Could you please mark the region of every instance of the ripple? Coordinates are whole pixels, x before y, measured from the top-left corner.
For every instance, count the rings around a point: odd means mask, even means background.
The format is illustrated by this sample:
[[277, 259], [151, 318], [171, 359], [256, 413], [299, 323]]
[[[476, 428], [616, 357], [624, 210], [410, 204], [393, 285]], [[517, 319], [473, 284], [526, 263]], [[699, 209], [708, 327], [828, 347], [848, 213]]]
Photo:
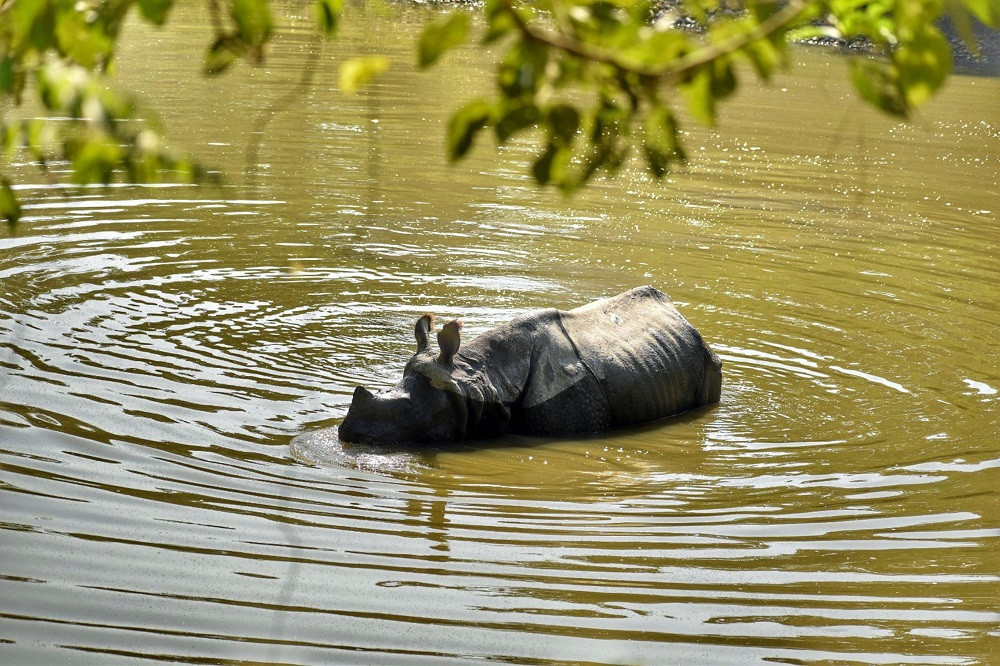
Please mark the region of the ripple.
[[[827, 56], [797, 53], [807, 64], [781, 92], [744, 90], [721, 132], [686, 126], [692, 160], [658, 183], [631, 167], [569, 200], [539, 190], [523, 172], [534, 158], [528, 145], [511, 141], [500, 153], [473, 151], [460, 168], [448, 168], [427, 140], [448, 122], [441, 100], [485, 90], [478, 50], [449, 54], [463, 85], [395, 68], [363, 95], [337, 95], [334, 69], [323, 67], [299, 103], [271, 118], [258, 150], [262, 163], [252, 190], [130, 186], [65, 190], [41, 184], [20, 188], [27, 216], [14, 235], [0, 230], [0, 610], [5, 664], [77, 660], [306, 663], [343, 662], [662, 663], [840, 662], [990, 664], [1000, 622], [995, 473], [1000, 462], [996, 376], [993, 200], [991, 80], [955, 78], [922, 124], [904, 126], [851, 111]], [[343, 446], [336, 434], [355, 385], [394, 385], [413, 349], [412, 322], [425, 312], [464, 320], [470, 337], [537, 307], [570, 308], [645, 282], [661, 286], [722, 356], [726, 380], [720, 405], [638, 428], [567, 439], [520, 437], [397, 452]], [[281, 33], [265, 69], [239, 68], [224, 80], [191, 81], [204, 45], [198, 11], [178, 5], [165, 34], [138, 23], [123, 44], [119, 72], [129, 89], [150, 90], [177, 136], [241, 178], [249, 128], [260, 109], [301, 77], [299, 54], [312, 48], [309, 8], [281, 4]], [[404, 62], [427, 12], [395, 5], [392, 19], [357, 7], [365, 26], [346, 20], [331, 63], [373, 46]], [[14, 165], [16, 181], [36, 178], [27, 165]], [[130, 71], [136, 52], [155, 69]]]

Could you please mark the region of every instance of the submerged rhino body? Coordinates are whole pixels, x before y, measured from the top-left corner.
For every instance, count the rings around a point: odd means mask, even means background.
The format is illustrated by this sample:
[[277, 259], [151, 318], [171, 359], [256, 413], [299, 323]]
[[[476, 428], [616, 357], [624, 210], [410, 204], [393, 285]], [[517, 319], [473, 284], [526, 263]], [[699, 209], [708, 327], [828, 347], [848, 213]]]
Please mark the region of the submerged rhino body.
[[448, 322], [437, 335], [439, 350], [436, 354], [428, 344], [434, 316], [424, 315], [416, 324], [417, 349], [397, 387], [374, 394], [358, 386], [338, 435], [348, 443], [387, 445], [438, 443], [470, 438], [488, 438], [510, 433], [567, 436], [644, 423], [720, 401], [721, 363], [691, 324], [677, 310], [668, 297], [652, 287], [642, 287], [565, 312], [553, 308], [530, 313], [480, 335], [460, 349], [460, 321]]

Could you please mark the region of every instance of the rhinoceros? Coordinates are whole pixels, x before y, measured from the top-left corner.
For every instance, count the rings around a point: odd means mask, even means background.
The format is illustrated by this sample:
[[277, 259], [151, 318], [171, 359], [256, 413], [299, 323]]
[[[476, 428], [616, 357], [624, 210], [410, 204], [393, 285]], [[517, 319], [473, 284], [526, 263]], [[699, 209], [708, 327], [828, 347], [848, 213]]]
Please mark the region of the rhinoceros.
[[459, 321], [450, 321], [437, 333], [438, 351], [431, 350], [430, 338], [435, 318], [430, 314], [420, 317], [415, 326], [417, 350], [405, 367], [402, 379], [395, 387], [374, 394], [360, 385], [354, 392], [349, 410], [339, 429], [339, 438], [350, 444], [407, 446], [494, 437], [509, 433], [560, 436], [579, 435], [656, 420], [720, 401], [722, 362], [666, 295], [647, 285], [567, 311], [547, 309], [522, 315], [461, 345]]

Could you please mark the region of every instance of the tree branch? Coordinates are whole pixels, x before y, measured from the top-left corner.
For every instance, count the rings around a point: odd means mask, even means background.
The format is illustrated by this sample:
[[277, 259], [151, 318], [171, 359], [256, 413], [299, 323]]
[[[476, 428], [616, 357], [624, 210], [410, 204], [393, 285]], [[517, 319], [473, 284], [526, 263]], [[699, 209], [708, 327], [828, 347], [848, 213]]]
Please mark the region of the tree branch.
[[256, 181], [254, 170], [259, 167], [259, 157], [260, 149], [264, 139], [264, 131], [266, 127], [276, 115], [289, 107], [292, 103], [309, 89], [316, 73], [323, 46], [321, 34], [317, 32], [311, 45], [309, 54], [304, 64], [298, 81], [296, 85], [262, 111], [253, 123], [249, 135], [245, 158], [245, 174], [247, 195], [249, 199], [256, 188]]
[[644, 77], [674, 81], [720, 57], [737, 51], [758, 40], [767, 38], [795, 20], [808, 8], [809, 0], [792, 0], [780, 10], [766, 19], [751, 30], [733, 36], [721, 43], [704, 47], [683, 56], [673, 63], [663, 66], [647, 66], [621, 59], [614, 51], [595, 46], [562, 32], [552, 32], [530, 25], [516, 10], [511, 0], [505, 0], [504, 6], [520, 32], [527, 38], [593, 62], [607, 64], [619, 70]]
[[791, 0], [783, 8], [763, 21], [753, 29], [743, 33], [737, 34], [718, 44], [705, 47], [680, 58], [674, 66], [670, 67], [664, 72], [664, 76], [675, 79], [716, 59], [717, 57], [738, 51], [756, 41], [769, 37], [797, 19], [808, 8], [809, 0]]
[[223, 37], [225, 33], [224, 23], [222, 17], [222, 11], [218, 0], [208, 0], [208, 7], [210, 19], [214, 32], [217, 38]]

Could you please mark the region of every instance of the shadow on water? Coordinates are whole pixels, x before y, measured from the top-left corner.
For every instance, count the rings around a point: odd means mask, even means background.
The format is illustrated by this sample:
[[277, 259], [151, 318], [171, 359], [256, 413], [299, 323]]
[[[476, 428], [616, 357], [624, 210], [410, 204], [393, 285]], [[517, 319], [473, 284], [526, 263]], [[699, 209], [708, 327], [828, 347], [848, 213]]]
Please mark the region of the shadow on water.
[[309, 431], [295, 436], [289, 446], [290, 456], [333, 477], [353, 470], [426, 486], [453, 494], [502, 497], [518, 502], [608, 502], [662, 492], [665, 484], [710, 481], [719, 471], [709, 469], [719, 453], [704, 446], [719, 408], [711, 405], [648, 424], [589, 435], [562, 438], [515, 435], [422, 447], [383, 447], [347, 444], [338, 439], [336, 426]]
[[490, 439], [483, 439], [424, 446], [398, 445], [374, 445], [354, 444], [340, 440], [337, 426], [310, 430], [294, 437], [289, 445], [290, 454], [297, 460], [311, 465], [365, 470], [384, 473], [409, 472], [421, 467], [431, 469], [438, 467], [438, 459], [445, 456], [467, 454], [530, 453], [533, 449], [540, 452], [561, 448], [576, 448], [582, 452], [595, 447], [617, 449], [626, 442], [651, 439], [665, 428], [695, 425], [719, 406], [709, 405], [649, 423], [597, 433], [568, 437], [547, 437], [512, 434]]

